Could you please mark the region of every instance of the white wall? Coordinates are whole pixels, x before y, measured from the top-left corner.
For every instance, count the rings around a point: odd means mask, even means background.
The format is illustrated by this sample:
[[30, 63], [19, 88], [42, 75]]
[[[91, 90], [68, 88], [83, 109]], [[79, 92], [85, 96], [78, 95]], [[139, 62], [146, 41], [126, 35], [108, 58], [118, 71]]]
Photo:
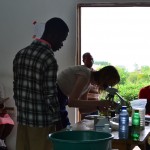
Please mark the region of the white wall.
[[[58, 60], [59, 68], [60, 70], [70, 65], [74, 65], [75, 57], [74, 59], [75, 53], [75, 34], [76, 34], [75, 30], [76, 14], [75, 10], [76, 5], [76, 1], [66, 0], [68, 1], [58, 0], [15, 0], [11, 1], [9, 0], [1, 1], [0, 8], [0, 34], [1, 32], [0, 41], [0, 53], [1, 51], [0, 58], [0, 82], [4, 85], [5, 91], [5, 96], [9, 96], [10, 100], [7, 103], [8, 106], [14, 106], [15, 108], [14, 102], [12, 96], [13, 96], [12, 85], [13, 80], [12, 67], [12, 62], [14, 57], [18, 50], [26, 46], [32, 42], [33, 28], [33, 21], [35, 20], [38, 22], [45, 22], [52, 17], [61, 17], [68, 25], [70, 29], [70, 32], [68, 37], [64, 44], [64, 47], [60, 51], [56, 53], [56, 57]], [[16, 127], [16, 125], [13, 130], [7, 139], [7, 145], [9, 150], [15, 150]], [[71, 122], [74, 122], [74, 109], [69, 109], [70, 113], [69, 114]], [[16, 124], [16, 116], [16, 115], [12, 117]]]
[[[9, 96], [10, 100], [6, 104], [7, 106], [11, 106], [15, 107], [14, 102], [12, 96], [13, 96], [12, 85], [13, 79], [12, 66], [12, 62], [14, 57], [18, 50], [26, 46], [32, 42], [33, 28], [32, 24], [34, 20], [41, 22], [45, 22], [52, 17], [61, 17], [68, 25], [70, 29], [70, 32], [68, 37], [64, 44], [64, 47], [58, 52], [56, 52], [56, 57], [58, 61], [59, 66], [59, 70], [61, 70], [68, 66], [76, 64], [75, 63], [76, 37], [76, 4], [80, 2], [102, 2], [102, 0], [45, 0], [1, 0], [0, 9], [0, 53], [0, 82], [4, 85], [5, 91], [5, 96]], [[7, 145], [9, 150], [15, 150], [16, 126], [16, 125], [13, 130], [7, 139]], [[73, 108], [69, 108], [69, 116], [73, 124], [75, 119], [75, 111]], [[16, 124], [16, 113], [13, 117], [12, 117]], [[108, 2], [108, 0], [103, 0], [103, 2]], [[110, 2], [116, 2], [115, 0], [111, 0]], [[119, 2], [122, 0], [116, 0]], [[125, 3], [128, 0], [124, 0]], [[136, 0], [132, 0], [132, 2], [134, 1]]]

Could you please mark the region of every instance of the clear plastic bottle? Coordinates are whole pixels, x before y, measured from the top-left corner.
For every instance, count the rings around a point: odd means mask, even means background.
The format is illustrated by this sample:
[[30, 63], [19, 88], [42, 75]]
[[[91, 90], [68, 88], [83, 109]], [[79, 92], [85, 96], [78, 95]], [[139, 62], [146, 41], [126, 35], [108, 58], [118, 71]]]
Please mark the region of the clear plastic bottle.
[[139, 110], [134, 110], [134, 113], [132, 117], [132, 130], [131, 134], [132, 140], [137, 141], [139, 140], [140, 136], [140, 117]]
[[122, 106], [121, 113], [120, 111], [119, 118], [119, 139], [128, 139], [128, 135], [129, 123], [129, 115], [127, 110], [127, 106]]

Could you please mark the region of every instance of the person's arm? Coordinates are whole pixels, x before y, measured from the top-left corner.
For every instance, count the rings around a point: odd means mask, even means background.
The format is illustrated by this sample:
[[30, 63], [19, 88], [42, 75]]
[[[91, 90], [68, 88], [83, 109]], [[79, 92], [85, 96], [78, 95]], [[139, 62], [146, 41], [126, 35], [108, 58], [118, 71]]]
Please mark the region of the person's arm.
[[[97, 107], [94, 106], [94, 108], [89, 107], [83, 108], [79, 108], [80, 113], [88, 113], [97, 111]], [[82, 101], [86, 101], [89, 100], [87, 101], [92, 100], [94, 99], [89, 99], [88, 95], [89, 93], [90, 88], [89, 88], [86, 93], [85, 93], [80, 97], [79, 101], [84, 100]], [[99, 99], [95, 99], [93, 100], [97, 100]], [[89, 105], [89, 104], [88, 103], [88, 105]]]
[[44, 81], [42, 86], [43, 88], [43, 92], [45, 103], [48, 104], [44, 106], [47, 106], [50, 111], [54, 112], [58, 111], [59, 107], [58, 98], [56, 93], [57, 93], [56, 81], [57, 77], [57, 68], [58, 68], [56, 59], [52, 56], [49, 56], [49, 59], [51, 59], [51, 61], [47, 60], [45, 64], [45, 69], [43, 66], [44, 77]]
[[99, 107], [100, 110], [106, 109], [108, 107], [114, 104], [113, 103], [112, 101], [104, 100], [95, 100], [79, 99], [79, 98], [81, 94], [83, 89], [87, 83], [87, 81], [84, 76], [80, 75], [78, 75], [77, 78], [77, 80], [71, 93], [69, 97], [68, 106], [71, 107], [75, 107], [79, 108], [83, 112], [91, 112], [95, 111]]
[[84, 100], [88, 100], [88, 96], [89, 90], [86, 90], [88, 91], [84, 93], [80, 98], [80, 99]]
[[[77, 75], [77, 79], [72, 91], [70, 95], [69, 96], [68, 106], [71, 107], [85, 108], [89, 107], [91, 102], [89, 104], [89, 101], [87, 99], [87, 93], [84, 93], [82, 96], [81, 94], [88, 81], [85, 77], [86, 76], [81, 75]], [[99, 102], [97, 100], [97, 106], [95, 103], [94, 105], [92, 104], [94, 106], [90, 106], [92, 107], [93, 110], [93, 108], [96, 109], [96, 105], [97, 107]], [[80, 100], [79, 101], [79, 97], [82, 98], [82, 100]], [[88, 88], [87, 91], [88, 93]]]
[[98, 87], [97, 87], [94, 85], [90, 85], [90, 88], [89, 93], [98, 94], [99, 94], [99, 92], [98, 89], [99, 91]]
[[107, 100], [82, 100], [77, 99], [73, 101], [69, 104], [69, 107], [75, 107], [79, 108], [80, 112], [82, 113], [86, 113], [93, 112], [97, 110], [102, 111], [107, 111], [108, 108], [112, 108], [114, 109], [119, 106], [118, 105], [118, 104], [114, 102]]
[[77, 83], [75, 83], [73, 88], [69, 96], [69, 104], [71, 104], [77, 101], [81, 95], [85, 86], [87, 85], [88, 81], [87, 77], [86, 79], [85, 76], [77, 74], [76, 79], [77, 77], [76, 82]]

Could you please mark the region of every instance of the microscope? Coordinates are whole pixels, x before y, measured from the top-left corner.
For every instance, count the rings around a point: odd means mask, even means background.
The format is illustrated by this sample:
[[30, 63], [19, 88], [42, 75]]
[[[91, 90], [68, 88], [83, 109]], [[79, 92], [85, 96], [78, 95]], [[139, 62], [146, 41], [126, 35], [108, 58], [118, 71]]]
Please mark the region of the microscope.
[[126, 105], [127, 105], [126, 99], [125, 101], [123, 97], [119, 95], [118, 90], [115, 88], [113, 88], [109, 86], [105, 91], [108, 92], [107, 97], [106, 95], [106, 100], [114, 101], [114, 97], [116, 94], [119, 98], [118, 107], [116, 109], [116, 113], [119, 113], [120, 111], [121, 106]]

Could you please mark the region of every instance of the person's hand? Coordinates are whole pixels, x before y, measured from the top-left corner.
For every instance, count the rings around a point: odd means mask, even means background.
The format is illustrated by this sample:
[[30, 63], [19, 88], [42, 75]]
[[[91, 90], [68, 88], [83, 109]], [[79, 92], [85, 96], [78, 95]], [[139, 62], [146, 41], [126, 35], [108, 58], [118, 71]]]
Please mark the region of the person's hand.
[[109, 110], [110, 109], [115, 109], [119, 107], [119, 104], [113, 101], [107, 100], [101, 100], [100, 102], [100, 106], [98, 106], [98, 110], [101, 112], [102, 110], [104, 112]]
[[120, 105], [120, 104], [114, 101], [111, 101], [110, 104], [109, 108], [111, 109], [115, 109], [119, 107]]

